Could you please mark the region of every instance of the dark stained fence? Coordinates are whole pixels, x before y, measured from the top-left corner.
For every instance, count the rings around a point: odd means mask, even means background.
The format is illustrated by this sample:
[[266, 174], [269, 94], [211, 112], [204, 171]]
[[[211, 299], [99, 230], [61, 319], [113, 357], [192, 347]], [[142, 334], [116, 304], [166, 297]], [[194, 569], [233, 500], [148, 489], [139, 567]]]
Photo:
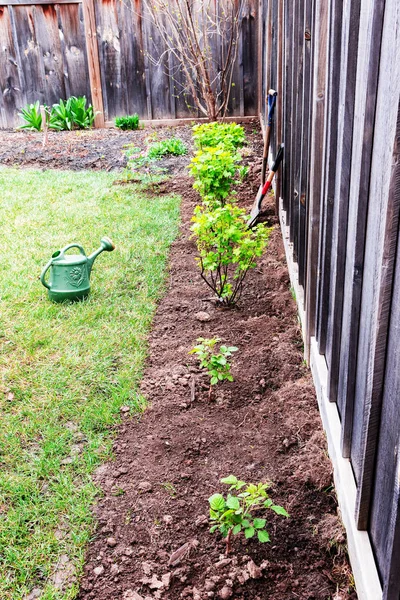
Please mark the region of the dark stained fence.
[[400, 246], [399, 242], [400, 174], [400, 2], [393, 0], [264, 0], [260, 17], [262, 25], [262, 95], [271, 87], [278, 89], [278, 107], [273, 131], [272, 150], [283, 140], [285, 147], [285, 158], [278, 185], [281, 207], [281, 220], [288, 237], [287, 249], [292, 265], [292, 279], [296, 284], [307, 357], [314, 346], [322, 357], [326, 379], [325, 397], [337, 406], [341, 437], [337, 442], [342, 456], [349, 459], [353, 471], [356, 496], [352, 509], [355, 529], [368, 531], [385, 599], [400, 600]]
[[[159, 34], [140, 0], [14, 0], [0, 1], [0, 127], [13, 127], [19, 123], [17, 112], [28, 103], [38, 101], [49, 105], [71, 95], [85, 95], [100, 113], [96, 122], [100, 126], [120, 115], [138, 113], [141, 119], [169, 119], [203, 116], [194, 107], [194, 101], [184, 89], [184, 77], [172, 53], [166, 52]], [[241, 16], [241, 33], [238, 46], [238, 55], [234, 70], [229, 111], [230, 116], [255, 116], [258, 112], [258, 1], [246, 0]], [[216, 64], [221, 64], [225, 50], [216, 36], [213, 50]], [[226, 0], [214, 0], [221, 20], [224, 19]]]

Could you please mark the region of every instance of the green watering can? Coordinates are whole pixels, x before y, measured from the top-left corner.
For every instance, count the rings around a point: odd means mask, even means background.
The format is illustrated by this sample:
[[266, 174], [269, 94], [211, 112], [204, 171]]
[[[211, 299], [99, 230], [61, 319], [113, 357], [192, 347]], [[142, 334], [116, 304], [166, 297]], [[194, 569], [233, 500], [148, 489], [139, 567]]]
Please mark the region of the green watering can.
[[[90, 277], [93, 264], [98, 255], [104, 251], [113, 251], [116, 247], [108, 236], [101, 239], [101, 247], [88, 257], [82, 246], [74, 243], [68, 245], [61, 250], [54, 252], [51, 259], [42, 271], [40, 278], [41, 282], [48, 290], [49, 299], [55, 302], [62, 302], [66, 300], [81, 300], [87, 297], [90, 291]], [[67, 250], [73, 248], [78, 248], [81, 254], [66, 254]], [[46, 273], [50, 268], [50, 276], [48, 282], [45, 279]]]

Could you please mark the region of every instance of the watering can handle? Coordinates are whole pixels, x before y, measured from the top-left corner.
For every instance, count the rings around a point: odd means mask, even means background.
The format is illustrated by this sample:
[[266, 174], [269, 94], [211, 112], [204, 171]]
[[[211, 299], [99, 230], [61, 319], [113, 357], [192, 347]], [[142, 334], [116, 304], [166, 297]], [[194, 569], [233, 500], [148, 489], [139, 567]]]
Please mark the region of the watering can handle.
[[41, 283], [48, 289], [50, 290], [50, 286], [48, 284], [45, 280], [45, 276], [48, 270], [52, 264], [52, 260], [50, 260], [44, 268], [40, 276]]
[[80, 251], [82, 255], [86, 256], [86, 254], [82, 246], [78, 244], [74, 243], [70, 244], [69, 245], [62, 249], [59, 256], [63, 256], [67, 250], [71, 249], [72, 248], [78, 248]]

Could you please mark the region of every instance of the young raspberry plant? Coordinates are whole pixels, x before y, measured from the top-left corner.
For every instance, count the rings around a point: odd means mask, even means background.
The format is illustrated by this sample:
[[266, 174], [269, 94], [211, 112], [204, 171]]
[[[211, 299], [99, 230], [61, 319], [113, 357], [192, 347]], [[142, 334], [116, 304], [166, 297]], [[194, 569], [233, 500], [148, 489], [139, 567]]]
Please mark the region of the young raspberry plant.
[[[219, 493], [214, 494], [208, 499], [210, 506], [210, 520], [212, 524], [210, 531], [212, 533], [218, 530], [226, 540], [226, 554], [230, 554], [232, 536], [243, 533], [246, 539], [250, 539], [256, 535], [260, 543], [270, 542], [270, 537], [266, 527], [266, 519], [255, 516], [251, 513], [269, 510], [285, 517], [289, 517], [287, 511], [281, 506], [274, 504], [267, 491], [271, 484], [262, 482], [255, 484], [249, 484], [232, 475], [220, 480], [224, 484], [229, 485], [229, 491], [226, 497]], [[233, 490], [241, 493], [232, 494]]]
[[209, 339], [200, 337], [196, 341], [200, 343], [191, 350], [189, 354], [196, 354], [200, 362], [200, 367], [206, 369], [210, 379], [209, 398], [211, 401], [212, 387], [223, 380], [233, 381], [233, 377], [231, 373], [231, 365], [228, 359], [232, 356], [232, 353], [237, 351], [238, 347], [232, 346], [220, 345], [218, 352], [216, 345], [222, 340], [218, 337]]

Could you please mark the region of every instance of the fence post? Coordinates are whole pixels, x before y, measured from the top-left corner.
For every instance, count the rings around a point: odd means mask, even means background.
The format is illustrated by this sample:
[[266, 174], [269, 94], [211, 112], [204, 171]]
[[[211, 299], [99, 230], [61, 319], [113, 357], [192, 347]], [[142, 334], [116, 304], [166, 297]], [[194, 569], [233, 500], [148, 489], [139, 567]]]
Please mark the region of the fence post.
[[105, 126], [104, 110], [102, 90], [99, 55], [97, 40], [94, 0], [82, 0], [85, 34], [88, 62], [89, 76], [93, 108], [96, 114], [94, 122], [96, 127], [101, 128]]

